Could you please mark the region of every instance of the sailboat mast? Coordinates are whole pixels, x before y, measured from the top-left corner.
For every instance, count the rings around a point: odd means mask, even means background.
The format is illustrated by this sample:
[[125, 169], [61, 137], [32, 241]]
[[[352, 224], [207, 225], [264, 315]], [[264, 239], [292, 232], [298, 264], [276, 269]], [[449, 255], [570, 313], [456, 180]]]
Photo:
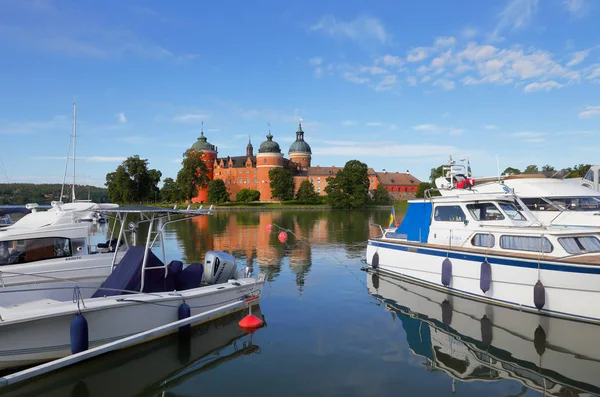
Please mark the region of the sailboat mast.
[[[70, 136], [68, 148], [66, 157], [65, 166], [61, 188], [61, 192], [60, 194], [59, 201], [62, 201], [64, 194], [64, 189], [66, 181], [67, 174], [70, 157], [73, 134], [73, 131]], [[75, 108], [74, 111], [75, 113]]]
[[72, 196], [72, 202], [75, 202], [76, 199], [75, 194], [76, 171], [76, 103], [74, 102], [73, 124], [73, 175]]

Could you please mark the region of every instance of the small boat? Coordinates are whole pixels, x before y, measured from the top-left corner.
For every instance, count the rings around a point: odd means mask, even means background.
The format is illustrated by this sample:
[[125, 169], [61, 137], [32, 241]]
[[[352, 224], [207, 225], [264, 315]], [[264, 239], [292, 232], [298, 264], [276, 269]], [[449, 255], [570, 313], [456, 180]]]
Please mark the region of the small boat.
[[437, 189], [442, 196], [454, 196], [460, 194], [489, 193], [513, 193], [517, 195], [532, 213], [545, 225], [576, 227], [600, 227], [600, 192], [582, 186], [568, 179], [549, 178], [542, 175], [529, 175], [525, 174], [505, 176], [498, 178], [469, 178], [463, 165], [457, 165], [450, 157], [450, 163], [442, 169], [445, 175], [434, 180]]
[[430, 371], [441, 371], [452, 379], [448, 386], [454, 394], [461, 394], [461, 384], [456, 382], [496, 382], [502, 380], [516, 380], [524, 386], [547, 396], [577, 396], [600, 395], [600, 347], [597, 343], [598, 325], [538, 315], [488, 304], [457, 296], [447, 292], [415, 284], [407, 279], [382, 275], [371, 271], [367, 275], [367, 286], [369, 294], [377, 299], [401, 324], [411, 353], [426, 360], [425, 365]]
[[600, 229], [544, 226], [516, 195], [508, 193], [500, 194], [463, 194], [432, 197], [428, 190], [425, 199], [409, 200], [406, 214], [399, 227], [385, 230], [380, 226], [381, 236], [368, 239], [365, 262], [380, 272], [404, 276], [426, 285], [484, 301], [548, 315], [579, 319], [583, 321], [600, 322]]
[[26, 207], [18, 206], [6, 206], [4, 207], [0, 207], [0, 228], [9, 226], [14, 223], [10, 215], [13, 214], [28, 214], [32, 211]]
[[[199, 216], [212, 214], [212, 209], [180, 210], [138, 206], [104, 210], [115, 215], [121, 225], [117, 240], [117, 247], [127, 233], [135, 233], [140, 225], [148, 225], [147, 239], [145, 246], [132, 245], [118, 262], [116, 250], [113, 255], [112, 272], [97, 289], [93, 289], [90, 298], [84, 298], [81, 292], [84, 288], [76, 283], [62, 289], [63, 295], [59, 298], [43, 298], [8, 306], [0, 305], [0, 369], [32, 364], [38, 362], [47, 361], [69, 355], [74, 348], [71, 342], [80, 337], [69, 332], [74, 320], [85, 324], [85, 335], [79, 335], [89, 342], [90, 347], [97, 346], [177, 321], [182, 310], [192, 316], [235, 302], [245, 302], [249, 305], [257, 305], [266, 279], [263, 273], [251, 278], [251, 268], [238, 269], [232, 256], [224, 252], [216, 251], [207, 252], [203, 263], [195, 263], [185, 266], [178, 260], [167, 262], [162, 233], [166, 225]], [[160, 242], [162, 261], [153, 250], [153, 246]], [[55, 293], [57, 288], [48, 287], [47, 294]], [[132, 221], [128, 223], [128, 215], [134, 215]], [[4, 297], [0, 295], [0, 302], [4, 302]]]

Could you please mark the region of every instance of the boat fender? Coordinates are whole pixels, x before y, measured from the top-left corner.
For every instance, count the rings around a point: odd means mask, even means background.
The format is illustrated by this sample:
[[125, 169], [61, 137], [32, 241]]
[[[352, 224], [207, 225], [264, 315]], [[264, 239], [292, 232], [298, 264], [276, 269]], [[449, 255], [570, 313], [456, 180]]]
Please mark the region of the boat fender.
[[449, 286], [451, 281], [452, 275], [452, 265], [451, 261], [447, 258], [443, 260], [442, 267], [441, 281], [443, 286], [447, 287]]
[[373, 269], [377, 269], [379, 265], [379, 255], [376, 251], [372, 258], [371, 265]]
[[541, 281], [542, 280], [538, 280], [534, 287], [534, 292], [533, 296], [534, 304], [538, 310], [540, 310], [544, 307], [545, 303], [545, 288]]
[[89, 346], [89, 341], [88, 324], [86, 318], [81, 314], [77, 314], [72, 320], [70, 326], [70, 342], [71, 350], [72, 354], [76, 354], [87, 350]]
[[446, 325], [446, 326], [450, 326], [452, 322], [453, 310], [452, 305], [448, 299], [446, 299], [441, 303], [442, 317], [442, 323]]
[[490, 289], [491, 285], [491, 280], [492, 276], [491, 271], [492, 271], [491, 266], [487, 260], [483, 260], [485, 261], [481, 263], [480, 270], [480, 288], [484, 294]]
[[541, 356], [544, 354], [546, 347], [546, 334], [544, 330], [541, 325], [538, 325], [538, 326], [534, 332], [534, 346], [539, 356]]
[[379, 275], [375, 273], [373, 273], [372, 276], [372, 282], [373, 288], [377, 291], [379, 288], [380, 282]]
[[486, 349], [490, 347], [492, 343], [493, 339], [493, 329], [492, 324], [489, 318], [484, 314], [480, 321], [481, 331], [481, 340], [483, 345]]
[[[189, 305], [185, 302], [183, 302], [178, 308], [178, 319], [181, 320], [187, 318], [191, 316], [191, 309]], [[179, 327], [179, 331], [180, 335], [183, 334], [188, 334], [192, 325], [189, 324]]]

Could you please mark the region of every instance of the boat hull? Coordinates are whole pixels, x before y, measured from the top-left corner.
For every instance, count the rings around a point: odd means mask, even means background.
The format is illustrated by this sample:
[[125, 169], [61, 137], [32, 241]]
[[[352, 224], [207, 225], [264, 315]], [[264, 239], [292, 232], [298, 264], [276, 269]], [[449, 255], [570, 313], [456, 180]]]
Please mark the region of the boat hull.
[[[79, 304], [81, 312], [87, 322], [90, 348], [173, 322], [178, 320], [178, 309], [184, 300], [190, 307], [193, 316], [242, 299], [250, 294], [260, 296], [264, 285], [264, 280], [245, 279], [227, 283], [201, 287], [186, 291], [154, 294], [134, 294], [84, 300], [85, 305]], [[43, 302], [25, 304], [24, 311], [31, 310], [31, 305], [36, 304], [35, 312], [28, 318], [15, 318], [11, 321], [0, 322], [0, 369], [29, 365], [66, 356], [71, 354], [70, 339], [70, 324], [78, 312], [77, 303], [67, 302], [47, 302], [48, 313], [44, 313]], [[258, 298], [249, 304], [258, 304]]]
[[[432, 248], [427, 246], [380, 239], [370, 239], [365, 253], [367, 262], [371, 266], [373, 255], [377, 252], [379, 256], [379, 270], [409, 278], [424, 284], [476, 299], [513, 307], [542, 314], [577, 319], [596, 323], [600, 323], [600, 267], [552, 261], [542, 258], [538, 260], [498, 256], [491, 253], [487, 255], [449, 249]], [[484, 293], [480, 288], [481, 263], [486, 260], [491, 264], [491, 278], [490, 289]], [[536, 308], [534, 300], [534, 287], [539, 279], [543, 284], [545, 301], [541, 311]], [[447, 258], [452, 262], [451, 281], [447, 287], [442, 284], [442, 262]]]

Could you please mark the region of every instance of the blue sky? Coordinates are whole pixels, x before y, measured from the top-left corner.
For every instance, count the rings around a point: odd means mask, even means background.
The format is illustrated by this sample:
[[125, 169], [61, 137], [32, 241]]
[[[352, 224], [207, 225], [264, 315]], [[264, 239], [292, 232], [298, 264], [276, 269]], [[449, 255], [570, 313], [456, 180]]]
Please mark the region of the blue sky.
[[248, 135], [257, 149], [268, 131], [268, 122], [275, 139], [286, 153], [295, 136], [298, 118], [302, 118], [306, 138], [313, 150], [313, 165], [342, 165], [349, 159], [359, 159], [377, 170], [407, 171], [426, 181], [430, 168], [443, 163], [449, 155], [469, 158], [475, 175], [495, 175], [497, 155], [502, 170], [508, 166], [523, 168], [529, 164], [565, 167], [580, 163], [600, 163], [597, 141], [600, 129], [600, 3], [592, 0], [400, 1], [209, 2], [191, 1], [126, 1], [80, 2], [61, 0], [5, 0], [0, 3], [0, 87], [0, 137], [2, 141], [0, 182], [61, 182], [71, 127], [73, 98], [78, 106], [77, 182], [103, 185], [105, 178], [125, 157], [138, 154], [168, 177], [176, 176], [181, 155], [199, 136], [202, 120], [208, 141], [219, 146], [220, 156], [244, 154]]

